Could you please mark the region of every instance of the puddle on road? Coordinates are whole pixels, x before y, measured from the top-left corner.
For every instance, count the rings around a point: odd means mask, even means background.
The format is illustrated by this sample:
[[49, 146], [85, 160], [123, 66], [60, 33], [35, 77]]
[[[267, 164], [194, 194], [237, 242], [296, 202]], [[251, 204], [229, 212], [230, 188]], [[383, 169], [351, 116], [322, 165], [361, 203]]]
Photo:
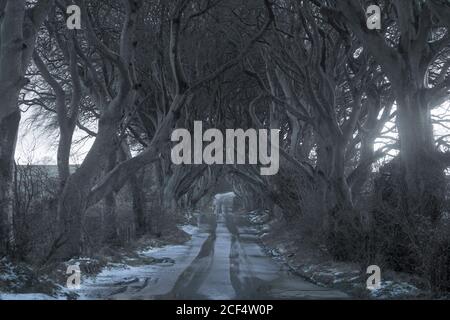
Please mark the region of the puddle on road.
[[223, 299], [309, 299], [348, 298], [345, 294], [315, 285], [291, 273], [286, 265], [266, 255], [259, 244], [256, 231], [248, 226], [242, 216], [229, 214], [228, 209], [225, 214], [219, 215], [217, 219], [212, 215], [202, 217], [202, 229], [191, 229], [192, 239], [184, 245], [171, 246], [142, 253], [157, 259], [169, 257], [176, 263], [170, 264], [156, 264], [122, 268], [117, 267], [104, 271], [95, 278], [84, 283], [80, 293], [82, 298], [89, 299]]

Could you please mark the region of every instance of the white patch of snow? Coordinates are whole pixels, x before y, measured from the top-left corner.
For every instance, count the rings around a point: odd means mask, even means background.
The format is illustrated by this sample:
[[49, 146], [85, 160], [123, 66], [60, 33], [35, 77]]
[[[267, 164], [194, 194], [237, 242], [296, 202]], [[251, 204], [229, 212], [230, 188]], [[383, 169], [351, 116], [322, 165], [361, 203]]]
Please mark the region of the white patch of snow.
[[199, 228], [192, 226], [183, 226], [182, 229], [192, 235], [192, 239], [183, 245], [169, 245], [162, 247], [143, 250], [139, 254], [146, 257], [160, 259], [168, 258], [171, 262], [166, 262], [137, 266], [131, 266], [124, 264], [110, 264], [100, 273], [96, 277], [83, 278], [81, 282], [81, 288], [72, 292], [79, 295], [79, 299], [87, 299], [108, 298], [112, 295], [117, 296], [117, 291], [125, 290], [131, 297], [140, 291], [133, 287], [146, 287], [151, 288], [152, 294], [163, 294], [169, 291], [177, 278], [176, 275], [184, 270], [198, 254], [197, 250], [206, 239], [208, 234], [201, 232]]
[[24, 301], [37, 300], [55, 300], [55, 298], [44, 294], [34, 294], [36, 293], [30, 294], [18, 294], [0, 293], [0, 300]]
[[403, 282], [399, 283], [395, 283], [392, 281], [382, 281], [379, 288], [369, 289], [372, 297], [379, 298], [394, 298], [398, 296], [409, 295], [413, 295], [419, 292], [418, 288], [408, 283]]
[[199, 228], [197, 226], [191, 225], [183, 225], [185, 226], [181, 226], [181, 229], [185, 232], [192, 236], [193, 235], [199, 232]]

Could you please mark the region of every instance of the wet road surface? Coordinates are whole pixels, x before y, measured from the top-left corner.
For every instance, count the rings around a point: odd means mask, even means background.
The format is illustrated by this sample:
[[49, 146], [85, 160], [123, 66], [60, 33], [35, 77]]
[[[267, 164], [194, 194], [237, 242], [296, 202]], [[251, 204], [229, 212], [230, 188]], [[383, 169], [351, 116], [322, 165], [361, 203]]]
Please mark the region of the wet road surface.
[[171, 246], [166, 253], [163, 249], [152, 257], [174, 256], [175, 263], [146, 266], [125, 270], [120, 281], [120, 274], [109, 277], [104, 275], [101, 279], [86, 286], [88, 290], [84, 298], [121, 299], [218, 299], [222, 300], [245, 299], [344, 299], [349, 297], [344, 293], [315, 285], [294, 274], [282, 263], [274, 260], [265, 254], [258, 242], [256, 230], [249, 226], [243, 217], [232, 213], [230, 207], [223, 207], [217, 216], [209, 216], [201, 225], [201, 232], [194, 235], [192, 240], [185, 246]]

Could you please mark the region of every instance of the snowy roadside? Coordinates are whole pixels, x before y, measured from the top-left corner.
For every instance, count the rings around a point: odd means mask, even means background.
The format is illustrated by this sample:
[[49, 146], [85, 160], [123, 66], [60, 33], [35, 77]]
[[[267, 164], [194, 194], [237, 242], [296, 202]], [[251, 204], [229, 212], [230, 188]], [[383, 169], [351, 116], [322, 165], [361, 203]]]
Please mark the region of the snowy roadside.
[[[202, 232], [200, 228], [191, 225], [181, 226], [182, 230], [191, 236], [191, 239], [185, 243], [180, 245], [168, 245], [156, 248], [148, 248], [138, 252], [139, 260], [151, 262], [146, 264], [137, 263], [132, 259], [124, 263], [114, 263], [107, 266], [96, 276], [83, 279], [81, 286], [76, 292], [78, 299], [85, 300], [110, 298], [119, 299], [128, 299], [138, 295], [147, 288], [151, 288], [152, 295], [160, 294], [164, 294], [170, 291], [177, 277], [177, 273], [180, 273], [190, 264], [197, 254], [197, 251], [191, 252], [194, 248], [200, 248], [202, 243], [206, 240], [207, 234]], [[143, 298], [151, 298], [150, 294], [149, 296]]]
[[0, 300], [19, 301], [27, 301], [48, 300], [58, 300], [57, 298], [44, 294], [37, 294], [39, 293], [33, 294], [34, 293], [28, 294], [18, 294], [0, 293]]
[[59, 290], [58, 285], [46, 276], [39, 276], [38, 273], [27, 266], [22, 264], [17, 265], [13, 263], [5, 258], [0, 259], [0, 300], [50, 300], [55, 298], [50, 295], [50, 293]]
[[292, 271], [302, 277], [318, 285], [343, 291], [353, 297], [358, 299], [417, 299], [429, 297], [429, 293], [420, 289], [421, 279], [405, 274], [389, 271], [382, 272], [381, 288], [374, 290], [367, 290], [366, 281], [369, 276], [359, 265], [354, 263], [333, 261], [321, 248], [315, 250], [300, 241], [298, 233], [286, 231], [286, 226], [279, 222], [269, 221], [269, 216], [267, 212], [254, 211], [249, 214], [249, 220], [253, 227], [258, 230], [262, 246], [266, 252], [275, 259], [287, 264]]
[[[28, 268], [26, 272], [6, 260], [0, 265], [0, 300], [55, 300], [78, 299], [100, 299], [119, 294], [121, 289], [129, 287], [141, 288], [158, 282], [161, 291], [165, 290], [163, 281], [158, 281], [160, 274], [175, 266], [180, 267], [187, 261], [182, 261], [189, 249], [208, 237], [199, 228], [191, 225], [184, 225], [180, 227], [191, 239], [182, 244], [168, 244], [156, 247], [148, 246], [133, 253], [130, 257], [126, 257], [119, 262], [108, 262], [100, 267], [96, 259], [88, 258], [81, 258], [66, 262], [65, 266], [74, 265], [79, 266], [82, 271], [80, 287], [75, 289], [70, 289], [49, 279], [45, 276], [41, 277], [34, 277], [34, 271]], [[41, 286], [37, 285], [35, 292], [32, 287], [25, 290], [20, 286], [30, 281], [30, 277], [36, 282], [45, 283], [45, 287], [53, 287], [49, 290], [39, 290]], [[96, 271], [83, 273], [87, 269]], [[5, 287], [11, 290], [3, 292]], [[170, 285], [170, 281], [166, 281], [167, 285]], [[2, 282], [6, 285], [1, 286]]]

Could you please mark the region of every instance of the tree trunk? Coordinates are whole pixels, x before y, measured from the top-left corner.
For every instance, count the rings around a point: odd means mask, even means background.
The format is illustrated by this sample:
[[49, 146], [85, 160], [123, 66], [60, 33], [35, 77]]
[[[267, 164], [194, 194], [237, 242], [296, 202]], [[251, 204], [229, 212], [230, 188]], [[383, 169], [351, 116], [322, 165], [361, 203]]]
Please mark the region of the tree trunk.
[[[374, 147], [376, 138], [379, 133], [377, 130], [378, 117], [380, 110], [377, 106], [381, 103], [378, 96], [373, 99], [369, 95], [369, 109], [366, 121], [363, 130], [366, 132], [362, 132], [359, 165], [361, 165], [361, 169], [351, 183], [352, 196], [355, 202], [360, 199], [361, 193], [369, 178], [372, 171], [374, 159], [375, 151]], [[388, 107], [384, 112], [387, 110], [392, 110]]]
[[300, 124], [298, 120], [290, 113], [288, 111], [288, 115], [292, 132], [291, 131], [291, 136], [290, 147], [289, 151], [292, 156], [295, 157], [297, 156], [298, 146], [300, 138]]
[[80, 172], [79, 174], [68, 179], [65, 185], [64, 190], [59, 200], [58, 207], [58, 215], [60, 226], [58, 242], [55, 246], [59, 249], [55, 252], [55, 258], [58, 259], [64, 260], [80, 256], [82, 252], [82, 227], [83, 223], [82, 221], [86, 207], [87, 192], [83, 176]]
[[348, 185], [345, 173], [345, 145], [340, 141], [336, 141], [341, 139], [336, 139], [334, 144], [332, 148], [332, 166], [333, 166], [331, 178], [333, 184], [333, 188], [335, 200], [335, 205], [337, 209], [342, 210], [353, 210], [353, 203], [352, 196], [349, 185]]
[[[103, 236], [106, 243], [113, 244], [117, 244], [119, 236], [118, 229], [118, 220], [116, 207], [116, 193], [112, 192], [107, 194], [104, 201], [104, 205], [102, 226], [104, 227], [104, 232]], [[112, 170], [115, 166], [117, 162], [117, 151], [114, 150], [109, 157], [107, 167], [105, 171], [107, 173]]]
[[12, 249], [14, 237], [13, 230], [13, 177], [14, 165], [13, 167], [15, 148], [20, 118], [20, 112], [18, 109], [18, 100], [20, 89], [24, 85], [22, 61], [23, 45], [23, 24], [25, 12], [25, 0], [19, 0], [17, 1], [9, 1], [2, 6], [2, 12], [0, 34], [0, 96], [2, 100], [0, 107], [0, 255], [6, 253]]
[[323, 196], [328, 204], [327, 211], [332, 210], [345, 210], [353, 208], [353, 204], [351, 192], [345, 174], [345, 146], [341, 141], [340, 137], [330, 137], [330, 139], [319, 139], [318, 155], [318, 166], [328, 181], [327, 185], [324, 185]]
[[[433, 18], [430, 14], [430, 7], [433, 12], [445, 12], [446, 6], [425, 2], [419, 11], [413, 9], [415, 1], [394, 1], [391, 10], [395, 10], [399, 21], [398, 25], [400, 36], [397, 47], [388, 46], [382, 34], [368, 30], [362, 23], [364, 17], [360, 2], [356, 0], [336, 2], [336, 6], [345, 18], [347, 24], [361, 41], [370, 51], [380, 65], [392, 84], [398, 109], [397, 123], [400, 141], [400, 156], [402, 164], [404, 187], [402, 191], [402, 199], [403, 205], [408, 213], [428, 213], [438, 214], [443, 198], [442, 190], [444, 174], [444, 168], [436, 160], [436, 149], [433, 137], [429, 107], [424, 98], [425, 84], [429, 68], [436, 56], [430, 52], [429, 36], [433, 31]], [[437, 13], [437, 18], [445, 24], [446, 20]]]
[[355, 202], [360, 198], [363, 189], [367, 182], [372, 171], [373, 165], [372, 163], [375, 152], [374, 151], [375, 137], [363, 137], [361, 143], [360, 160], [359, 162], [365, 165], [355, 179], [351, 187], [352, 194], [352, 198], [353, 198]]
[[87, 206], [89, 193], [99, 178], [108, 163], [108, 157], [113, 151], [118, 149], [115, 139], [116, 135], [116, 121], [106, 118], [99, 121], [99, 132], [94, 143], [82, 164], [75, 173], [70, 176], [66, 183], [63, 191], [59, 200], [58, 211], [58, 216], [61, 224], [60, 247], [56, 256], [57, 259], [66, 259], [78, 256], [82, 253], [82, 223]]
[[14, 178], [14, 158], [18, 129], [21, 116], [20, 111], [18, 111], [13, 113], [0, 122], [0, 255], [7, 253], [13, 249], [14, 243], [13, 213], [14, 211], [13, 186]]
[[57, 161], [58, 169], [60, 184], [60, 189], [63, 190], [65, 184], [70, 175], [70, 158], [71, 148], [73, 136], [73, 132], [67, 132], [61, 128], [60, 133], [60, 137], [57, 154]]
[[12, 247], [14, 241], [13, 226], [13, 194], [12, 190], [14, 165], [14, 156], [20, 119], [20, 111], [18, 107], [19, 92], [27, 82], [24, 76], [34, 49], [37, 31], [45, 18], [49, 7], [52, 1], [48, 0], [43, 0], [35, 4], [34, 8], [26, 9], [27, 1], [21, 0], [9, 1], [1, 1], [0, 38], [0, 95], [1, 99], [0, 110], [0, 255]]
[[133, 206], [133, 210], [135, 217], [136, 232], [137, 236], [143, 236], [147, 231], [147, 223], [145, 215], [145, 195], [143, 189], [143, 178], [145, 171], [144, 169], [141, 176], [134, 175], [131, 179], [130, 184], [131, 189], [132, 193]]
[[406, 188], [405, 189], [406, 204], [409, 213], [417, 213], [434, 216], [439, 215], [439, 210], [442, 203], [443, 197], [444, 176], [443, 167], [436, 158], [437, 150], [434, 142], [430, 111], [426, 103], [418, 92], [408, 92], [403, 95], [404, 98], [398, 100], [398, 119], [397, 119], [400, 142], [400, 156], [403, 169], [403, 177]]
[[103, 239], [105, 243], [113, 245], [118, 244], [119, 237], [117, 220], [118, 220], [116, 207], [116, 197], [113, 192], [105, 197], [102, 224], [104, 228]]

